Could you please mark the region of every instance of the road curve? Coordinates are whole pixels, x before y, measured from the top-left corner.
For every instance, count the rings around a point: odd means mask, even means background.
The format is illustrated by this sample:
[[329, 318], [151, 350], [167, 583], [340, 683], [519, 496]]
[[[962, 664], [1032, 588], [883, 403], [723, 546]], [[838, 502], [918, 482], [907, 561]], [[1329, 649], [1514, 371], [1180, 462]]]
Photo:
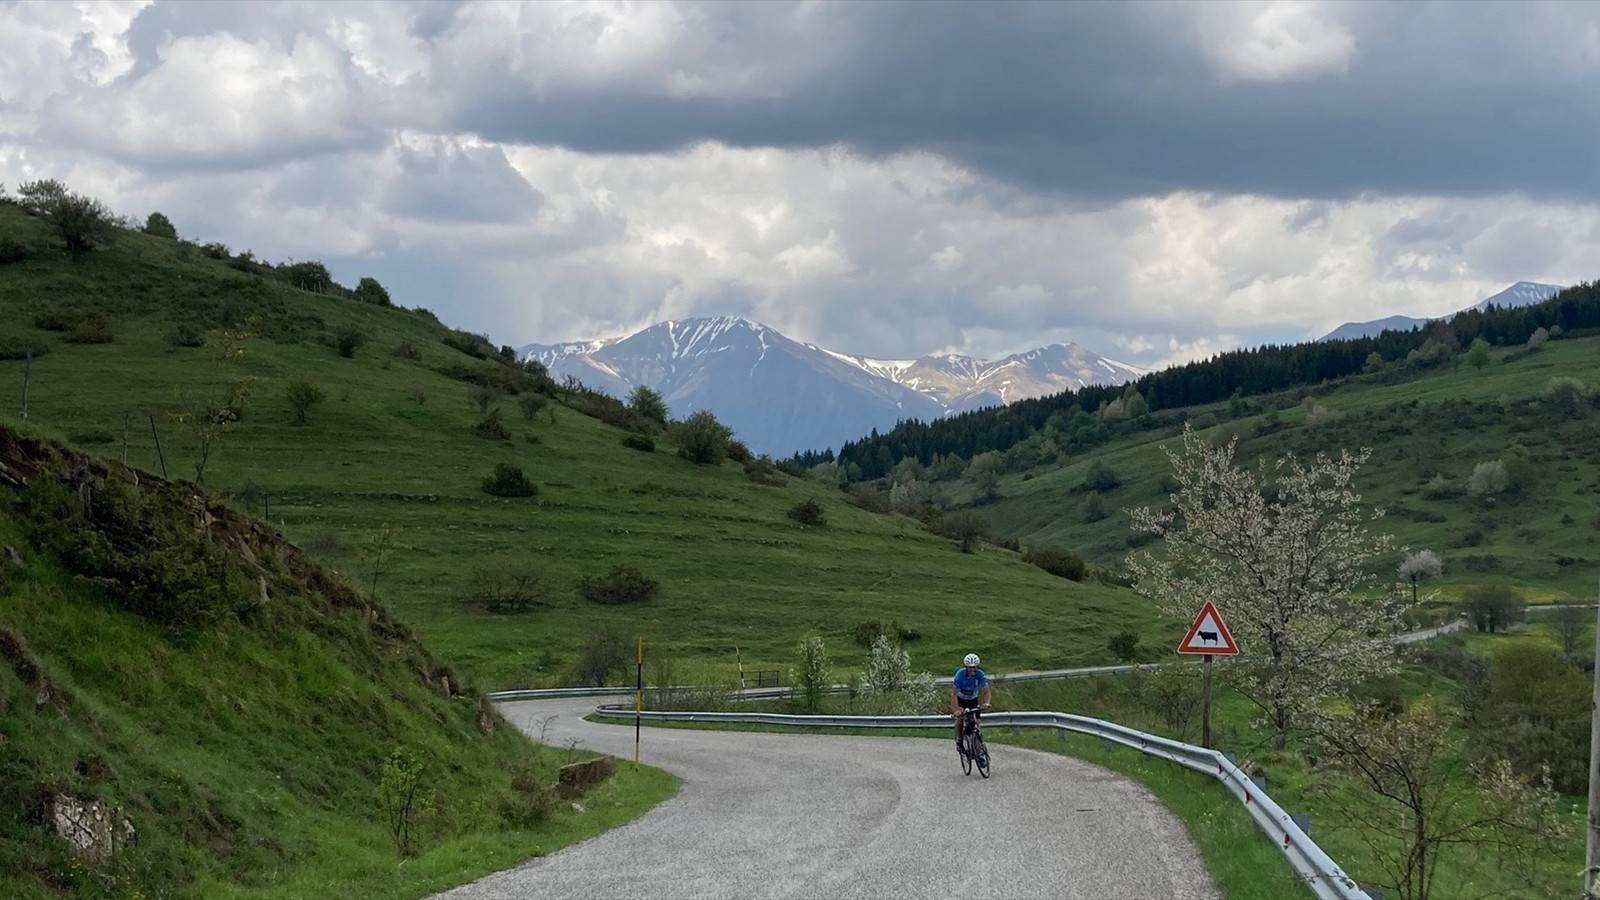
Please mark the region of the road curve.
[[[497, 898], [878, 898], [970, 896], [984, 898], [1216, 898], [1220, 896], [1183, 826], [1142, 786], [1116, 773], [1067, 757], [1004, 746], [995, 747], [994, 778], [962, 775], [952, 739], [874, 737], [648, 729], [643, 732], [643, 759], [682, 778], [682, 792], [625, 827], [436, 896], [450, 900]], [[569, 699], [504, 703], [500, 712], [525, 731], [558, 747], [576, 739], [586, 748], [632, 759], [633, 728], [584, 722], [594, 701]]]

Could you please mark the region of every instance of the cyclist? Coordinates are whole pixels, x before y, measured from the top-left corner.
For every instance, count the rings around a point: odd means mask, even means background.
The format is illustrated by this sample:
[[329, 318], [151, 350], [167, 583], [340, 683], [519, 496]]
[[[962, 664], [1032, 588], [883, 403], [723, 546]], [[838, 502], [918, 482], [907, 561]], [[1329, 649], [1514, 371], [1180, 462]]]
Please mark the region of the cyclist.
[[962, 709], [989, 709], [992, 695], [987, 679], [980, 666], [980, 657], [973, 652], [964, 656], [962, 668], [957, 670], [952, 680], [951, 707], [952, 715], [955, 720], [955, 734], [958, 751], [962, 751], [963, 719]]

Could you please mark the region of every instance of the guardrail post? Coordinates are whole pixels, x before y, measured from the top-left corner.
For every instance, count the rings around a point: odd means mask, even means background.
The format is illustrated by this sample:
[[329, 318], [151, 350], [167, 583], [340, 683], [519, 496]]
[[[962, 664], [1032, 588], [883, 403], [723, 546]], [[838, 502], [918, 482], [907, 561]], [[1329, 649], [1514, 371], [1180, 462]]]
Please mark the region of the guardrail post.
[[1255, 784], [1258, 789], [1264, 792], [1267, 790], [1267, 779], [1265, 775], [1253, 775], [1249, 777], [1254, 784]]
[[1311, 824], [1308, 816], [1304, 814], [1291, 814], [1290, 817], [1294, 824], [1309, 838], [1311, 835]]

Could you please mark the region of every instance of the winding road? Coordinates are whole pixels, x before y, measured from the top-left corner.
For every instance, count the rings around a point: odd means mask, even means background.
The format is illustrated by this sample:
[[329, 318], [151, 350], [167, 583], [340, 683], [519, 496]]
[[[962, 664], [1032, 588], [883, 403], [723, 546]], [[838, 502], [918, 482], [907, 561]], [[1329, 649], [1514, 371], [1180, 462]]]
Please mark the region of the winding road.
[[[994, 778], [963, 775], [951, 740], [657, 729], [644, 731], [643, 760], [681, 778], [682, 792], [624, 827], [439, 895], [450, 900], [493, 898], [1009, 898], [1216, 898], [1220, 896], [1183, 826], [1141, 784], [1076, 759], [1001, 745], [995, 748]], [[633, 729], [583, 721], [594, 700], [569, 699], [503, 703], [501, 713], [523, 730], [557, 747], [576, 739], [582, 747], [632, 760]]]

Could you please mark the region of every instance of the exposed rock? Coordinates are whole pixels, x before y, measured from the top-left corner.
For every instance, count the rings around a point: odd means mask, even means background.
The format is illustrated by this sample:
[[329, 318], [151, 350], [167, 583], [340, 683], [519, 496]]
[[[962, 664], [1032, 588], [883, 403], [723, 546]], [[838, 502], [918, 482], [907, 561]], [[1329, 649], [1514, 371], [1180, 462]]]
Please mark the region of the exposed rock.
[[120, 809], [97, 801], [85, 801], [66, 795], [56, 795], [49, 803], [50, 817], [58, 833], [78, 859], [93, 866], [102, 867], [133, 840], [135, 833], [132, 823]]

